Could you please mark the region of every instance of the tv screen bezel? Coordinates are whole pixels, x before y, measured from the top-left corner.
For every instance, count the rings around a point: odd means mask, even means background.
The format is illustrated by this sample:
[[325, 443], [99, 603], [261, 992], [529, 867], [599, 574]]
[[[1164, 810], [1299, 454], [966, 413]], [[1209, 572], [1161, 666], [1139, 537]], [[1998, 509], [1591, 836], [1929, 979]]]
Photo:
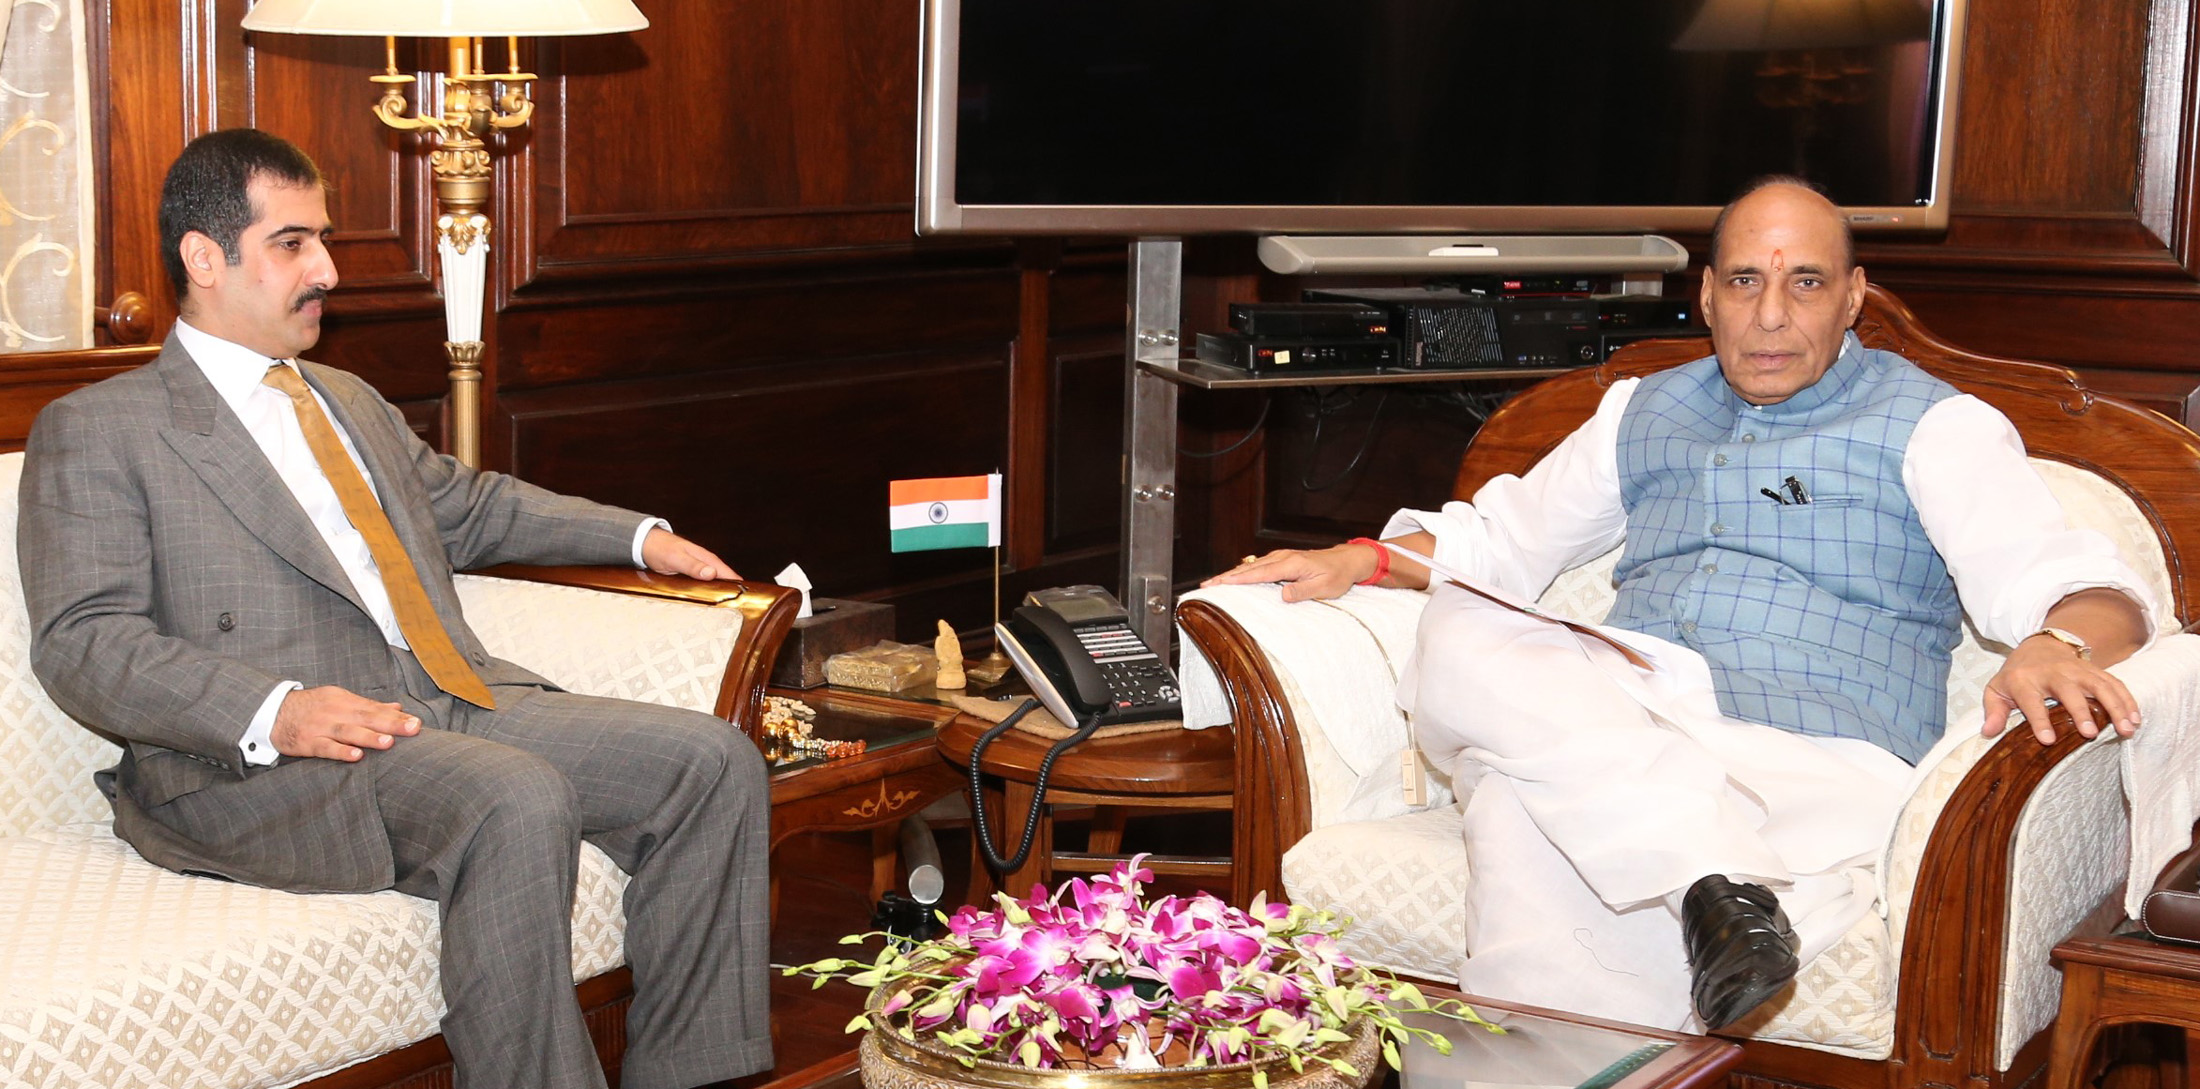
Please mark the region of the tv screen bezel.
[[[920, 34], [916, 217], [917, 234], [1177, 236], [1207, 234], [1420, 234], [1470, 232], [1539, 233], [1707, 233], [1719, 209], [1714, 206], [1112, 205], [963, 204], [955, 201], [960, 0], [925, 0]], [[1936, 141], [1927, 201], [1920, 205], [1843, 207], [1853, 230], [1878, 234], [1946, 231], [1967, 0], [1936, 0], [1935, 9], [1945, 20], [1938, 44], [1934, 130]]]

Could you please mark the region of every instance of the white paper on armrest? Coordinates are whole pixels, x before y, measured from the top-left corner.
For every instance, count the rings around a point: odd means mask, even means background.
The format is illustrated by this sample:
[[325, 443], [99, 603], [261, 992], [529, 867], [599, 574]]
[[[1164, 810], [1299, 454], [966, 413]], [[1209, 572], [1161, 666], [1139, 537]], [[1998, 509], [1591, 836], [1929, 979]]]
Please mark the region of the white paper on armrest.
[[[1313, 722], [1301, 722], [1302, 728], [1318, 729], [1356, 776], [1396, 775], [1396, 752], [1412, 744], [1410, 727], [1395, 703], [1397, 675], [1411, 652], [1427, 595], [1418, 591], [1359, 587], [1333, 601], [1284, 603], [1275, 584], [1215, 587], [1187, 593], [1185, 600], [1204, 600], [1221, 609], [1257, 640], [1271, 662], [1303, 692]], [[1185, 659], [1180, 674], [1187, 723], [1210, 725], [1229, 720], [1229, 711], [1216, 676], [1188, 639], [1182, 641]]]
[[1180, 659], [1178, 673], [1183, 723], [1187, 729], [1204, 729], [1229, 723], [1232, 716], [1218, 676], [1204, 654], [1179, 632]]
[[2131, 690], [2141, 705], [2142, 726], [2120, 749], [2123, 784], [2131, 815], [2131, 859], [2126, 888], [2125, 912], [2134, 919], [2160, 871], [2174, 855], [2191, 845], [2193, 821], [2200, 818], [2200, 635], [2182, 634], [2161, 639], [2145, 651], [2111, 669]]

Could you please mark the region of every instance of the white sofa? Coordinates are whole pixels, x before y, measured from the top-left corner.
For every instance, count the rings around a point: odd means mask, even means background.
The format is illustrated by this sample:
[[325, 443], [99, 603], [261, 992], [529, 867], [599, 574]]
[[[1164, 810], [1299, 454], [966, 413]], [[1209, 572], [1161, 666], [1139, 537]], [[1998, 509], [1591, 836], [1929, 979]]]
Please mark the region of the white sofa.
[[[28, 624], [13, 544], [21, 453], [0, 459], [0, 782], [0, 1085], [29, 1089], [293, 1086], [435, 1036], [444, 1009], [438, 982], [438, 932], [435, 903], [388, 891], [370, 895], [298, 895], [161, 871], [112, 835], [109, 808], [90, 776], [117, 761], [118, 748], [56, 709], [30, 672]], [[776, 587], [692, 586], [685, 601], [643, 589], [621, 592], [464, 574], [459, 579], [468, 618], [493, 653], [526, 665], [571, 690], [679, 705], [753, 722], [772, 656], [793, 606]], [[573, 974], [578, 982], [623, 965], [622, 873], [592, 846], [584, 848], [574, 917]], [[608, 573], [612, 582], [674, 585], [629, 573]], [[391, 1077], [414, 1074], [429, 1055], [390, 1069]]]

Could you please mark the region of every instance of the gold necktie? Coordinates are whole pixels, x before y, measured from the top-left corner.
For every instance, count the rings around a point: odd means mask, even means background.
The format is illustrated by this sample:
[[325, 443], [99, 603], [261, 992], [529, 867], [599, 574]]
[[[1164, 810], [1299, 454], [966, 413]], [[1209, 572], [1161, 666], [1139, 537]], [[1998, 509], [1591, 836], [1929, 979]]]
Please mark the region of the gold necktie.
[[417, 661], [442, 691], [476, 706], [493, 710], [495, 705], [489, 690], [455, 646], [435, 613], [413, 563], [355, 463], [346, 452], [334, 428], [298, 372], [279, 363], [270, 368], [262, 382], [290, 398], [307, 445], [336, 494], [347, 519], [363, 537], [378, 568], [397, 623]]

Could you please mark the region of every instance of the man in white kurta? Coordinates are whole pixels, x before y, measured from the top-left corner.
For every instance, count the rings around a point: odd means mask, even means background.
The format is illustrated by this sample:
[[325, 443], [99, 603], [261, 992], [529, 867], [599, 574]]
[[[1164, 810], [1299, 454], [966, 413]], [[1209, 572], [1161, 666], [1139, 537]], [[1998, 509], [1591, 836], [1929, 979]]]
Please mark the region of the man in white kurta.
[[[1877, 896], [1873, 866], [1911, 774], [1909, 763], [1933, 740], [1885, 732], [1917, 686], [1849, 695], [1782, 660], [1809, 658], [1811, 667], [1927, 662], [1944, 703], [1946, 646], [1954, 644], [1952, 594], [1940, 612], [1895, 602], [1808, 557], [1845, 548], [1844, 495], [1810, 496], [1794, 478], [1766, 480], [1756, 540], [1791, 532], [1786, 549], [1753, 547], [1742, 525], [1645, 526], [1643, 446], [1685, 447], [1687, 423], [1664, 435], [1658, 405], [1629, 414], [1641, 381], [1615, 384], [1593, 418], [1523, 477], [1499, 477], [1468, 502], [1395, 515], [1383, 536], [1500, 593], [1532, 600], [1562, 571], [1656, 528], [1669, 546], [1652, 558], [1631, 549], [1621, 579], [1663, 571], [1677, 589], [1636, 599], [1630, 626], [1601, 629], [1641, 658], [1438, 581], [1397, 695], [1431, 764], [1448, 770], [1466, 802], [1470, 884], [1465, 985], [1471, 992], [1664, 1027], [1720, 1026], [1741, 1016], [1848, 929]], [[2050, 700], [2072, 708], [2081, 731], [2095, 731], [2087, 699], [2126, 733], [2138, 725], [2132, 697], [2101, 668], [2137, 650], [2152, 627], [2140, 582], [2099, 535], [2070, 531], [2007, 420], [1982, 401], [1941, 388], [1914, 402], [1893, 456], [1860, 470], [1904, 515], [1930, 570], [1910, 574], [1927, 601], [1949, 580], [1981, 636], [2016, 648], [1985, 694], [1989, 734], [2020, 710], [2045, 741]], [[1740, 464], [1750, 443], [1862, 380], [1932, 384], [1902, 360], [1864, 351], [1849, 333], [1865, 284], [1837, 209], [1815, 193], [1785, 181], [1752, 190], [1722, 214], [1701, 296], [1734, 418], [1718, 435]], [[1696, 631], [1707, 587], [1750, 584], [1716, 577], [1720, 563], [1758, 565], [1766, 584], [1828, 582], [1837, 604], [1889, 629], [1832, 649], [1782, 642], [1779, 622], [1753, 628]], [[1748, 980], [1695, 979], [1682, 933], [1684, 891], [1716, 877], [1778, 895], [1781, 969], [1760, 971], [1764, 949], [1745, 949]], [[1283, 583], [1286, 600], [1334, 596], [1355, 583], [1429, 586], [1427, 569], [1363, 539], [1325, 551], [1270, 553], [1212, 581]], [[1666, 477], [1703, 511], [1723, 468], [1724, 451]], [[1714, 937], [1693, 950], [1698, 966], [1724, 963]], [[1886, 637], [1932, 644], [1885, 656]], [[1770, 678], [1797, 686], [1794, 713]], [[1766, 942], [1768, 919], [1738, 941]]]

